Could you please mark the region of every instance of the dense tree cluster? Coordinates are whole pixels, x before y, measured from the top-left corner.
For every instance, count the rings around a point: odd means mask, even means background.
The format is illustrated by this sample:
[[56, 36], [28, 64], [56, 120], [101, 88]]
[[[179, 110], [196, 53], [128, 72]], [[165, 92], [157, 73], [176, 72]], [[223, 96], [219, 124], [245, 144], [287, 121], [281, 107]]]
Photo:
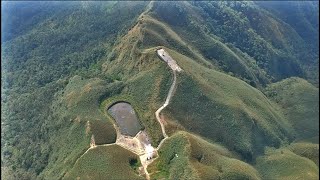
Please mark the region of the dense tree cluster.
[[[2, 115], [2, 142], [1, 146], [2, 152], [2, 165], [9, 167], [14, 171], [21, 173], [19, 179], [30, 178], [41, 173], [48, 163], [49, 155], [53, 153], [50, 135], [57, 133], [63, 124], [59, 123], [57, 113], [52, 104], [55, 94], [66, 86], [69, 78], [77, 74], [87, 78], [92, 77], [100, 77], [110, 83], [114, 77], [107, 77], [100, 71], [102, 61], [106, 60], [110, 47], [117, 39], [118, 35], [122, 35], [135, 22], [135, 18], [141, 13], [145, 6], [145, 2], [130, 3], [100, 2], [9, 2], [4, 4], [3, 31], [1, 44], [2, 48]], [[123, 8], [129, 9], [123, 12]]]

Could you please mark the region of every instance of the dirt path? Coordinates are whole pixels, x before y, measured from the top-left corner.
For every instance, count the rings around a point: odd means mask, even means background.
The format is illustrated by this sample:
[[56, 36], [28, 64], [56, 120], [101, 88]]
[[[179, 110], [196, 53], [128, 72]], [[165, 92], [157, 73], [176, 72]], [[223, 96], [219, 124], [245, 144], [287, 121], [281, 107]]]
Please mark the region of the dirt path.
[[[164, 49], [161, 49], [157, 50], [157, 53], [160, 58], [167, 63], [168, 66], [172, 69], [173, 73], [173, 81], [166, 98], [165, 102], [155, 113], [156, 118], [159, 123], [161, 127], [162, 133], [164, 138], [161, 141], [158, 146], [155, 150], [157, 152], [160, 147], [161, 147], [163, 143], [168, 137], [167, 133], [166, 135], [165, 127], [161, 119], [160, 114], [163, 109], [168, 106], [173, 95], [174, 90], [176, 86], [176, 81], [177, 77], [176, 72], [177, 70], [179, 72], [183, 70], [176, 64], [176, 61], [171, 58], [167, 52], [166, 53]], [[144, 169], [144, 171], [146, 175], [146, 179], [149, 180], [150, 180], [150, 176], [147, 170], [148, 165], [158, 158], [158, 157], [148, 160], [147, 161], [146, 154], [140, 156], [141, 163]]]
[[[141, 143], [140, 147], [138, 142], [140, 142], [137, 137], [138, 135], [132, 138], [126, 137], [120, 133], [119, 127], [114, 124], [114, 128], [116, 129], [117, 137], [117, 138], [116, 142], [111, 144], [97, 145], [94, 144], [77, 159], [75, 163], [77, 163], [79, 159], [83, 157], [88, 151], [95, 148], [99, 146], [104, 146], [117, 145], [130, 151], [139, 156], [141, 164], [147, 180], [150, 180], [150, 176], [147, 170], [148, 165], [158, 158], [158, 157], [150, 159], [150, 157], [148, 160], [148, 150], [147, 152], [145, 147], [149, 145]], [[176, 86], [176, 81], [177, 77], [176, 72], [177, 70], [179, 72], [183, 70], [176, 64], [175, 60], [172, 59], [167, 52], [164, 51], [164, 49], [159, 49], [161, 50], [157, 50], [157, 52], [160, 58], [167, 63], [168, 66], [172, 69], [173, 73], [173, 81], [168, 93], [166, 99], [164, 103], [155, 113], [156, 118], [159, 123], [161, 127], [162, 133], [164, 138], [162, 139], [157, 148], [153, 149], [156, 153], [162, 145], [164, 141], [168, 138], [168, 136], [165, 131], [165, 127], [161, 119], [160, 114], [163, 109], [168, 106], [173, 95], [174, 90]], [[134, 144], [132, 143], [136, 143], [137, 144], [133, 147], [129, 144]]]
[[174, 89], [176, 84], [176, 72], [173, 70], [174, 77], [173, 82], [170, 88], [165, 102], [155, 113], [157, 119], [160, 125], [161, 125], [162, 133], [165, 139], [166, 138], [168, 137], [165, 131], [165, 128], [163, 122], [162, 122], [160, 117], [160, 113], [169, 103], [173, 94]]
[[[166, 62], [168, 66], [172, 69], [173, 73], [173, 82], [170, 88], [165, 102], [155, 113], [157, 119], [160, 125], [161, 125], [162, 133], [164, 137], [164, 138], [160, 143], [159, 145], [161, 145], [162, 141], [168, 137], [165, 131], [165, 128], [163, 122], [161, 121], [160, 112], [169, 104], [171, 99], [173, 95], [173, 92], [175, 88], [176, 84], [176, 71], [180, 72], [182, 69], [177, 65], [176, 61], [172, 59], [167, 52], [163, 49], [158, 49], [157, 52], [158, 55], [162, 60]], [[157, 150], [159, 147], [158, 145], [158, 147]]]

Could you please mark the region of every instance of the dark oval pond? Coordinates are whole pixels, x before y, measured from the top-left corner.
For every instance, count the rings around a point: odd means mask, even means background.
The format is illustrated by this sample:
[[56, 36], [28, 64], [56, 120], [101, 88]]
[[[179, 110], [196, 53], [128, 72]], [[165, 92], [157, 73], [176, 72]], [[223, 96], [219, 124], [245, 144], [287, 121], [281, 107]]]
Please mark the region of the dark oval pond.
[[115, 104], [114, 104], [108, 108], [108, 113], [114, 118], [120, 129], [121, 134], [130, 136], [134, 137], [142, 128], [142, 127], [133, 108], [129, 103], [123, 102], [119, 102]]

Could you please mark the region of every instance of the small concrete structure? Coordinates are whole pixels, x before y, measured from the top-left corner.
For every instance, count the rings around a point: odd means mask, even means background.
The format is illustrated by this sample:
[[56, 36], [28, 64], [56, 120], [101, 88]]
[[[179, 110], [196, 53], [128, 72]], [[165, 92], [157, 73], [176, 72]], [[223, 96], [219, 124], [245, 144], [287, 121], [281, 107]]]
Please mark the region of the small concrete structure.
[[162, 49], [158, 49], [157, 52], [157, 56], [158, 54], [159, 58], [166, 62], [173, 71], [177, 71], [179, 72], [183, 70], [178, 66], [176, 62], [165, 50], [161, 48]]
[[147, 160], [149, 160], [153, 158], [155, 153], [155, 149], [150, 145], [152, 144], [148, 144], [145, 146], [145, 150], [147, 155]]
[[94, 136], [93, 134], [91, 137], [90, 148], [96, 147]]

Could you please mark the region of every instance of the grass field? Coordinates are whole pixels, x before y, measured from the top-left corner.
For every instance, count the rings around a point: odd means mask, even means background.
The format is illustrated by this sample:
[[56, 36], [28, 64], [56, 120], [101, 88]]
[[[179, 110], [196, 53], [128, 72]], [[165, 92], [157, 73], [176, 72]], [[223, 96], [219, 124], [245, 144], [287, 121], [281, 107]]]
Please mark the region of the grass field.
[[116, 87], [119, 85], [115, 84], [111, 85], [100, 79], [84, 79], [82, 80], [80, 76], [76, 76], [70, 80], [68, 85], [63, 93], [63, 101], [66, 105], [66, 109], [63, 113], [67, 113], [68, 116], [75, 119], [75, 121], [83, 122], [87, 123], [89, 121], [91, 129], [90, 128], [91, 133], [95, 136], [95, 140], [97, 144], [105, 144], [115, 142], [116, 137], [116, 133], [112, 123], [112, 121], [108, 120], [99, 110], [100, 102], [100, 98], [110, 95], [110, 93], [116, 93], [116, 89], [122, 87]]
[[[200, 178], [205, 179], [215, 178], [219, 179], [258, 179], [268, 176], [269, 171], [261, 172], [262, 161], [256, 166], [259, 172], [245, 162], [255, 161], [256, 157], [262, 156], [265, 146], [272, 146], [279, 147], [292, 141], [296, 132], [293, 129], [281, 109], [281, 105], [269, 100], [264, 94], [245, 82], [233, 77], [214, 70], [205, 63], [201, 64], [199, 58], [195, 61], [173, 50], [165, 48], [185, 71], [178, 75], [178, 86], [172, 100], [171, 104], [164, 110], [164, 114], [169, 123], [171, 137], [163, 145], [159, 152], [160, 157], [149, 168], [152, 179], [168, 178], [173, 179], [177, 178], [190, 179]], [[147, 34], [143, 34], [144, 30], [137, 26], [121, 40], [119, 46], [114, 50], [115, 57], [109, 59], [110, 63], [104, 74], [116, 74], [116, 80], [125, 81], [123, 89], [115, 96], [103, 98], [100, 105], [100, 111], [104, 112], [105, 108], [118, 101], [126, 101], [133, 105], [141, 122], [152, 139], [153, 145], [157, 145], [162, 138], [160, 127], [154, 117], [154, 112], [163, 103], [172, 80], [170, 70], [155, 55], [154, 48], [150, 48], [155, 42], [142, 41], [139, 45], [140, 39], [148, 39]], [[166, 32], [168, 37], [175, 39], [170, 46], [176, 49], [178, 44], [183, 45], [182, 41], [168, 28], [156, 21], [146, 18], [146, 27], [155, 37], [159, 28]], [[227, 147], [215, 144], [211, 144], [196, 136], [185, 133], [174, 133], [179, 129], [190, 131], [206, 138], [211, 142], [215, 141]], [[142, 50], [137, 47], [148, 47], [149, 49]], [[126, 68], [126, 72], [120, 72], [120, 68]], [[282, 159], [279, 163], [286, 163], [287, 159]], [[195, 53], [191, 52], [190, 57], [196, 57]], [[301, 158], [303, 157], [293, 154], [294, 158]], [[237, 56], [244, 55], [238, 52]], [[116, 65], [123, 63], [121, 67]]]
[[286, 120], [275, 104], [269, 101], [266, 96], [256, 89], [242, 81], [211, 69], [205, 68], [197, 64], [189, 58], [171, 50], [167, 49], [170, 54], [185, 71], [178, 75], [178, 86], [172, 101], [164, 111], [168, 119], [180, 124], [188, 130], [210, 139], [220, 142], [226, 145], [230, 150], [234, 150], [240, 153], [248, 160], [260, 153], [261, 154], [265, 145], [279, 146], [284, 142], [292, 140], [293, 136], [293, 131], [290, 124]]
[[264, 156], [257, 158], [256, 168], [261, 174], [264, 179], [284, 180], [299, 179], [303, 179], [314, 180], [319, 179], [319, 168], [314, 162], [309, 159], [300, 156], [294, 153], [286, 148], [281, 148], [279, 149], [273, 149], [267, 150]]
[[[55, 122], [50, 123], [50, 132], [57, 130], [62, 133], [56, 133], [52, 135], [51, 149], [53, 152], [49, 158], [48, 168], [40, 174], [40, 177], [46, 177], [56, 179], [61, 178], [63, 174], [71, 168], [72, 168], [76, 160], [89, 148], [91, 136], [94, 135], [96, 145], [97, 144], [106, 144], [115, 142], [116, 138], [116, 133], [111, 120], [106, 117], [99, 109], [100, 102], [100, 98], [110, 95], [117, 92], [121, 85], [117, 83], [110, 84], [98, 78], [92, 79], [85, 79], [79, 76], [76, 76], [70, 79], [65, 89], [61, 90], [57, 95], [52, 107], [55, 113], [53, 117], [56, 117]], [[56, 139], [60, 139], [60, 141], [56, 141]]]
[[159, 158], [149, 166], [148, 171], [152, 173], [151, 179], [228, 179], [236, 179], [240, 178], [245, 179], [259, 179], [259, 173], [251, 166], [239, 160], [239, 155], [226, 149], [226, 148], [218, 144], [213, 144], [189, 133], [180, 131], [175, 134], [165, 141], [159, 152]]
[[315, 143], [319, 143], [319, 89], [314, 86], [305, 80], [298, 78], [291, 78], [269, 85], [266, 89], [266, 93], [269, 98], [278, 104], [282, 109], [286, 117], [293, 126], [298, 135], [297, 139], [304, 141], [310, 141]]
[[99, 146], [95, 148], [90, 150], [83, 156], [82, 156], [71, 170], [70, 172], [66, 173], [63, 179], [67, 180], [68, 179], [86, 179], [90, 180], [91, 179], [108, 179], [112, 180], [127, 179], [134, 179], [138, 180], [141, 179], [145, 179], [138, 175], [138, 173], [135, 169], [135, 165], [131, 162], [137, 162], [138, 164], [139, 159], [136, 155], [129, 151], [117, 145], [111, 145], [109, 146]]
[[158, 152], [159, 158], [152, 163], [152, 164], [148, 166], [148, 172], [152, 174], [150, 179], [195, 179], [199, 178], [194, 169], [189, 161], [189, 153], [190, 149], [188, 149], [188, 140], [184, 134], [180, 133], [167, 139], [159, 150]]
[[[147, 132], [151, 138], [153, 146], [157, 146], [157, 144], [163, 139], [160, 126], [155, 117], [155, 112], [164, 102], [171, 84], [172, 82], [172, 75], [170, 70], [165, 63], [158, 58], [155, 52], [156, 49], [148, 49], [143, 52], [136, 47], [131, 47], [135, 50], [128, 49], [121, 51], [121, 54], [117, 56], [115, 60], [112, 61], [110, 67], [105, 73], [117, 74], [118, 68], [127, 68], [126, 74], [121, 74], [121, 79], [123, 79], [125, 87], [118, 96], [109, 97], [102, 99], [100, 107], [101, 111], [118, 101], [125, 101], [130, 103], [136, 111], [136, 113], [143, 127], [145, 127]], [[119, 49], [125, 48], [130, 43], [121, 42]], [[132, 56], [136, 56], [136, 60], [127, 59], [132, 52]], [[122, 67], [118, 66], [118, 64], [112, 64], [116, 62], [122, 64]], [[125, 41], [132, 37], [127, 37], [122, 40]], [[132, 32], [134, 37], [135, 33], [136, 32]], [[136, 52], [140, 51], [140, 53]]]
[[[116, 139], [115, 123], [112, 117], [106, 112], [106, 108], [119, 101], [129, 102], [133, 107], [143, 127], [151, 138], [153, 146], [157, 146], [163, 137], [154, 113], [164, 102], [172, 81], [172, 73], [165, 63], [158, 58], [155, 52], [156, 48], [164, 47], [183, 69], [177, 78], [177, 88], [170, 104], [163, 112], [167, 132], [170, 136], [159, 151], [160, 157], [149, 168], [153, 179], [272, 179], [274, 174], [277, 179], [318, 179], [319, 135], [318, 67], [319, 61], [318, 43], [313, 43], [318, 37], [318, 3], [300, 2], [288, 9], [274, 2], [274, 7], [261, 3], [243, 1], [225, 2], [218, 1], [214, 2], [187, 1], [182, 2], [74, 2], [12, 3], [11, 9], [7, 7], [4, 19], [13, 21], [4, 32], [9, 36], [2, 41], [4, 60], [1, 99], [4, 108], [1, 123], [4, 127], [1, 166], [9, 179], [65, 179], [108, 179], [112, 177], [120, 179], [139, 178], [136, 171], [140, 163], [135, 155], [117, 146], [103, 146], [91, 150], [79, 159], [88, 148], [92, 136], [98, 146], [113, 143]], [[271, 82], [277, 82], [266, 87]]]
[[319, 144], [315, 144], [311, 143], [299, 142], [301, 143], [293, 143], [289, 146], [288, 147], [289, 150], [298, 155], [309, 159], [313, 161], [318, 167], [319, 165]]

